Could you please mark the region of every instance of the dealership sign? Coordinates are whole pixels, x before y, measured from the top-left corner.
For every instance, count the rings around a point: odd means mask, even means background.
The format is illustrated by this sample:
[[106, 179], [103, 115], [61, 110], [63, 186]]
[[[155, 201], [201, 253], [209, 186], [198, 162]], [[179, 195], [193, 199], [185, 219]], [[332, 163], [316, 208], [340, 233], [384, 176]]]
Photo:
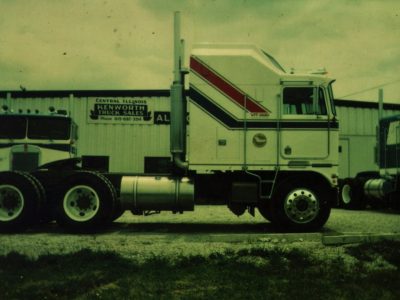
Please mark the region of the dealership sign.
[[88, 123], [100, 123], [123, 124], [153, 124], [153, 113], [152, 104], [145, 99], [135, 98], [88, 98], [88, 113], [87, 117]]

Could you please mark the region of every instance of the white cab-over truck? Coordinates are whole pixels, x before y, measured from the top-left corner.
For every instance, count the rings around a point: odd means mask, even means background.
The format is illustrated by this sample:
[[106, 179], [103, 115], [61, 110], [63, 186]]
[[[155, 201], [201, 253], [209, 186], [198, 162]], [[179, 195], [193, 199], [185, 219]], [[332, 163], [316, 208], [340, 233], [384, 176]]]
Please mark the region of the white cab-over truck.
[[[336, 201], [338, 164], [338, 122], [333, 104], [332, 81], [321, 70], [305, 74], [287, 73], [272, 56], [254, 46], [240, 45], [202, 45], [193, 47], [190, 57], [190, 68], [183, 67], [183, 55], [178, 12], [175, 17], [174, 60], [174, 81], [171, 87], [171, 127], [170, 134], [171, 166], [167, 174], [118, 174], [85, 169], [82, 161], [75, 157], [43, 165], [33, 172], [6, 171], [0, 173], [0, 229], [13, 230], [24, 228], [36, 222], [55, 219], [57, 223], [70, 230], [82, 230], [95, 229], [114, 220], [125, 210], [140, 213], [150, 211], [171, 211], [175, 212], [192, 211], [198, 197], [208, 197], [225, 203], [234, 214], [241, 215], [247, 210], [254, 215], [255, 207], [268, 220], [278, 226], [292, 230], [315, 230], [323, 226], [329, 217], [331, 205]], [[189, 91], [185, 91], [185, 78], [189, 75]]]
[[75, 157], [76, 155], [77, 125], [70, 116], [66, 115], [66, 112], [53, 110], [46, 114], [35, 112], [21, 110], [16, 112], [12, 111], [7, 105], [4, 105], [0, 114], [0, 171], [8, 170], [31, 171], [35, 170], [40, 165], [45, 164], [53, 161]]

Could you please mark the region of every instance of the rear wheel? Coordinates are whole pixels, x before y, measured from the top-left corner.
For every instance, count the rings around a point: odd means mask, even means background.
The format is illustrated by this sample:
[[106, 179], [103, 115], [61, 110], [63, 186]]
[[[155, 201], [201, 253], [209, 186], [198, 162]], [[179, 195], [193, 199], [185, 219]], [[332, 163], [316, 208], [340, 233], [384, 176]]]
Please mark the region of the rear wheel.
[[122, 216], [125, 211], [122, 207], [120, 202], [117, 200], [115, 204], [115, 205], [112, 215], [111, 213], [111, 217], [109, 221], [110, 222], [112, 222], [116, 220], [120, 217]]
[[305, 231], [316, 230], [320, 228], [325, 224], [329, 217], [331, 208], [330, 205], [329, 196], [324, 190], [323, 185], [318, 184], [314, 184], [310, 182], [304, 182], [300, 180], [291, 179], [283, 182], [278, 186], [271, 201], [271, 211], [270, 216], [272, 221], [283, 228], [298, 231]]
[[346, 178], [340, 186], [339, 194], [339, 198], [340, 206], [346, 209], [361, 210], [366, 208], [366, 200], [364, 195], [363, 186], [363, 181], [359, 179]]
[[56, 209], [56, 219], [59, 224], [67, 229], [79, 231], [92, 230], [106, 224], [111, 219], [115, 208], [116, 198], [116, 193], [114, 188], [108, 179], [100, 174], [92, 172], [78, 172], [71, 176], [61, 190]]
[[41, 200], [41, 194], [35, 182], [29, 174], [22, 172], [14, 171], [0, 172], [0, 230], [9, 231], [19, 231], [34, 223], [38, 217], [38, 213], [40, 209]]
[[38, 190], [39, 194], [38, 210], [39, 210], [38, 218], [35, 221], [42, 224], [44, 223], [48, 223], [54, 220], [54, 217], [51, 211], [51, 209], [49, 203], [48, 203], [45, 189], [42, 184], [37, 178], [30, 174], [25, 174], [28, 175], [35, 184]]

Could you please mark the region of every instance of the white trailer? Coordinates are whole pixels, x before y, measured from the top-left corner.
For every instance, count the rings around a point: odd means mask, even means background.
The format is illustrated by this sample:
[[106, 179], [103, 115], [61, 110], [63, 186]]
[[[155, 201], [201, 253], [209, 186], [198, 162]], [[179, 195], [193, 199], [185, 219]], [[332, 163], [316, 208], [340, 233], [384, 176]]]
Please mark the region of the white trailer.
[[[174, 81], [171, 87], [170, 165], [165, 174], [138, 174], [102, 172], [85, 169], [85, 158], [64, 160], [44, 165], [32, 172], [0, 172], [0, 228], [10, 230], [23, 228], [40, 219], [47, 220], [54, 218], [60, 225], [73, 230], [86, 230], [96, 228], [113, 220], [126, 209], [136, 213], [167, 210], [178, 212], [193, 210], [198, 198], [207, 197], [222, 201], [238, 216], [247, 210], [253, 215], [256, 207], [264, 217], [276, 225], [291, 230], [314, 230], [323, 226], [329, 217], [331, 205], [336, 200], [338, 164], [338, 123], [333, 102], [332, 81], [320, 70], [307, 74], [287, 73], [272, 56], [254, 46], [242, 45], [198, 45], [191, 50], [189, 70], [184, 67], [179, 29], [179, 13], [175, 19], [175, 55]], [[189, 95], [185, 91], [185, 77], [189, 73]], [[94, 111], [93, 118], [100, 117], [101, 111]], [[143, 108], [138, 113], [147, 115]], [[191, 120], [187, 126], [187, 114]]]

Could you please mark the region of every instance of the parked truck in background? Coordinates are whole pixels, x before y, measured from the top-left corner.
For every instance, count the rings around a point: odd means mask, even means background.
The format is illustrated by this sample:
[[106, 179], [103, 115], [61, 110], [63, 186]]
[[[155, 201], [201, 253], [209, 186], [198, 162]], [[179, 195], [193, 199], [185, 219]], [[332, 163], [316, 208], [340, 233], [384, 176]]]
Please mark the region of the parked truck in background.
[[379, 168], [379, 172], [373, 171], [359, 172], [355, 178], [346, 178], [340, 185], [340, 190], [339, 197], [342, 207], [349, 209], [364, 209], [369, 205], [373, 207], [385, 207], [389, 206], [398, 209], [400, 208], [400, 115], [389, 116], [391, 117], [380, 118], [377, 130], [376, 162]]
[[76, 156], [77, 138], [77, 125], [70, 116], [68, 116], [66, 111], [57, 111], [51, 107], [48, 113], [42, 113], [38, 111], [25, 110], [13, 111], [9, 106], [4, 105], [0, 114], [0, 171], [10, 170], [15, 171], [33, 171], [40, 165], [58, 160], [72, 158]]
[[[292, 230], [316, 230], [325, 224], [330, 214], [331, 205], [337, 200], [338, 159], [338, 122], [333, 102], [332, 81], [321, 70], [305, 74], [289, 73], [270, 55], [256, 47], [245, 45], [200, 45], [193, 47], [190, 57], [190, 69], [185, 69], [180, 33], [179, 14], [175, 13], [174, 58], [174, 80], [171, 87], [170, 168], [163, 174], [149, 174], [113, 173], [85, 168], [85, 159], [73, 158], [46, 164], [31, 172], [11, 171], [0, 172], [0, 229], [11, 230], [24, 228], [42, 219], [46, 220], [55, 219], [58, 224], [70, 230], [82, 230], [95, 229], [112, 221], [124, 211], [129, 210], [136, 214], [148, 211], [170, 211], [175, 212], [192, 211], [199, 196], [212, 198], [216, 201], [223, 201], [234, 214], [241, 215], [247, 211], [254, 215], [255, 209], [275, 225]], [[185, 92], [185, 77], [189, 72], [189, 93]], [[187, 125], [187, 114], [191, 119]]]

